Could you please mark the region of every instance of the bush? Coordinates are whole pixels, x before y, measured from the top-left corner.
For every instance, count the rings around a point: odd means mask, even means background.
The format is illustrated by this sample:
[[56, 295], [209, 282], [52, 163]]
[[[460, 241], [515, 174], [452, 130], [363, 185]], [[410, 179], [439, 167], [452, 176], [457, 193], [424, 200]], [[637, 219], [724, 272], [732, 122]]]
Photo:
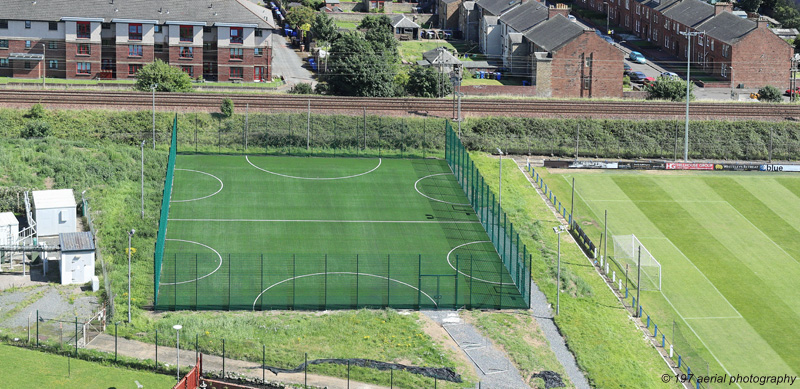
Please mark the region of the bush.
[[227, 117], [231, 117], [233, 115], [234, 111], [234, 105], [233, 101], [229, 98], [224, 98], [221, 105], [220, 110], [223, 116]]
[[156, 91], [165, 92], [188, 92], [192, 90], [192, 80], [190, 76], [179, 68], [170, 65], [158, 59], [155, 61], [145, 66], [136, 73], [137, 81], [135, 85], [135, 90], [146, 91], [150, 91], [152, 85], [156, 85]]
[[776, 87], [769, 85], [762, 87], [758, 92], [759, 98], [760, 101], [771, 102], [782, 102], [782, 97], [781, 92]]
[[29, 111], [26, 117], [34, 119], [41, 119], [45, 117], [46, 115], [46, 111], [44, 107], [41, 103], [37, 103], [32, 106]]
[[[671, 78], [659, 77], [656, 81], [651, 84], [645, 86], [645, 89], [648, 93], [647, 99], [652, 100], [657, 99], [662, 100], [681, 101], [685, 101], [686, 95], [686, 86], [685, 82], [677, 78]], [[694, 99], [693, 92], [694, 86], [690, 83], [689, 97], [690, 101]]]
[[48, 122], [41, 120], [27, 122], [20, 135], [25, 138], [42, 138], [51, 135], [51, 130], [50, 125]]
[[291, 89], [290, 87], [289, 93], [294, 94], [313, 94], [314, 92], [312, 87], [310, 83], [301, 83], [303, 82], [293, 85]]

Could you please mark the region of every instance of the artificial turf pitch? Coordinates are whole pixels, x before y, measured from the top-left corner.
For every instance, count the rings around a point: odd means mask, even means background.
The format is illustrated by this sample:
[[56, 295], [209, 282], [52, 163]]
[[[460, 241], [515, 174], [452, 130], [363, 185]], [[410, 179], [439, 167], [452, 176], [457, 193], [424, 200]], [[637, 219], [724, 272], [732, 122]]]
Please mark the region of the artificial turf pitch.
[[473, 307], [478, 308], [521, 308], [524, 302], [454, 176], [443, 160], [425, 159], [312, 158], [263, 156], [214, 156], [180, 155], [177, 159], [167, 229], [165, 253], [161, 270], [158, 309], [340, 309], [366, 307], [427, 308]]
[[692, 369], [695, 374], [788, 375], [797, 376], [800, 372], [800, 287], [800, 178], [790, 173], [671, 173], [609, 172], [549, 174], [545, 181], [559, 187], [559, 198], [568, 198], [570, 180], [576, 179], [576, 219], [585, 226], [602, 223], [604, 211], [608, 211], [609, 236], [634, 233], [662, 265], [662, 291], [642, 292], [642, 305], [669, 341], [676, 337], [676, 353], [688, 353], [687, 348], [696, 348], [695, 355], [708, 362], [709, 368], [693, 362]]

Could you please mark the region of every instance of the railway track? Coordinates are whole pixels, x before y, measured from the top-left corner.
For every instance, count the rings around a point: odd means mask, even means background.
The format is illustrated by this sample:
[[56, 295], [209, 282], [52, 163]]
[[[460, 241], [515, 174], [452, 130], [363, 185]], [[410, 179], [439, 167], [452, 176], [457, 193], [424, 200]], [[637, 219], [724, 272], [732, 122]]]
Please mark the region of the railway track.
[[[172, 111], [218, 111], [222, 99], [229, 96], [240, 109], [246, 105], [255, 112], [272, 111], [298, 111], [310, 108], [314, 112], [334, 112], [353, 113], [365, 110], [370, 114], [381, 113], [392, 115], [421, 115], [445, 117], [452, 117], [454, 102], [450, 99], [395, 98], [371, 98], [267, 94], [259, 95], [192, 93], [156, 93], [155, 99], [156, 109]], [[685, 116], [685, 103], [633, 101], [475, 99], [462, 99], [461, 108], [464, 116], [574, 117], [597, 118], [681, 118]], [[152, 94], [145, 92], [99, 91], [60, 91], [0, 90], [0, 104], [8, 106], [27, 106], [37, 103], [59, 108], [86, 107], [129, 109], [146, 109], [152, 106]], [[694, 119], [757, 120], [800, 120], [800, 105], [755, 103], [751, 104], [735, 103], [691, 103], [690, 117]]]

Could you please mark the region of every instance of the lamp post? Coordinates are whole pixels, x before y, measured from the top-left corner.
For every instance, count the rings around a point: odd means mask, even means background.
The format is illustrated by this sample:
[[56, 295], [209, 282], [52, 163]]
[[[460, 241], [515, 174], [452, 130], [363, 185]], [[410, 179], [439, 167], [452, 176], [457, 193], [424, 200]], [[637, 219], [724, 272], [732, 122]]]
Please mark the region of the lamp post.
[[498, 195], [498, 206], [501, 206], [501, 198], [502, 190], [501, 192], [502, 186], [502, 159], [503, 153], [498, 147], [497, 149], [500, 157], [499, 164], [499, 174]]
[[695, 31], [693, 32], [688, 30], [684, 32], [679, 33], [687, 37], [687, 54], [686, 97], [685, 133], [684, 152], [684, 162], [688, 161], [688, 143], [689, 121], [689, 111], [690, 89], [690, 70], [691, 48], [691, 37], [706, 33], [703, 31]]
[[144, 216], [144, 202], [143, 198], [144, 194], [143, 180], [144, 174], [144, 158], [143, 149], [145, 145], [145, 141], [143, 140], [141, 144], [141, 217], [143, 220]]
[[153, 148], [155, 151], [155, 91], [158, 86], [157, 82], [156, 84], [151, 84], [152, 98], [152, 121], [153, 143]]
[[128, 292], [128, 323], [132, 322], [131, 321], [131, 241], [132, 237], [135, 233], [135, 229], [131, 229], [128, 233]]
[[604, 6], [605, 4], [606, 15], [607, 13], [606, 28], [606, 34], [610, 36], [609, 17], [609, 3], [607, 2], [603, 2]]
[[180, 354], [180, 350], [179, 346], [180, 342], [179, 332], [182, 328], [182, 325], [178, 324], [177, 324], [172, 327], [176, 330], [177, 337], [176, 338], [176, 349], [177, 353], [176, 364], [176, 377], [177, 381], [180, 381], [180, 369], [179, 364]]
[[46, 47], [44, 43], [42, 43], [43, 52], [42, 63], [42, 76], [43, 74], [42, 80], [42, 84], [44, 90], [45, 85], [46, 73], [47, 66], [46, 59]]
[[553, 228], [554, 232], [557, 236], [557, 270], [557, 286], [556, 295], [557, 299], [556, 310], [556, 315], [558, 315], [560, 310], [560, 239], [560, 234], [567, 231], [567, 226], [563, 225], [558, 226]]

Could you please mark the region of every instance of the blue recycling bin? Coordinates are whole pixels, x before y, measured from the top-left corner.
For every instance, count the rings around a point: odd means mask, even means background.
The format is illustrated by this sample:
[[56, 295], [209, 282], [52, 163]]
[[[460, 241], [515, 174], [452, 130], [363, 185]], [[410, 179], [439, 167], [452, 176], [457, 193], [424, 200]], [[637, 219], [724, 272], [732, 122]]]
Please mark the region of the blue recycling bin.
[[501, 73], [499, 72], [497, 73], [496, 74], [496, 80], [499, 80], [497, 81], [501, 80]]
[[480, 79], [484, 79], [485, 77], [485, 73], [484, 71], [480, 71]]

